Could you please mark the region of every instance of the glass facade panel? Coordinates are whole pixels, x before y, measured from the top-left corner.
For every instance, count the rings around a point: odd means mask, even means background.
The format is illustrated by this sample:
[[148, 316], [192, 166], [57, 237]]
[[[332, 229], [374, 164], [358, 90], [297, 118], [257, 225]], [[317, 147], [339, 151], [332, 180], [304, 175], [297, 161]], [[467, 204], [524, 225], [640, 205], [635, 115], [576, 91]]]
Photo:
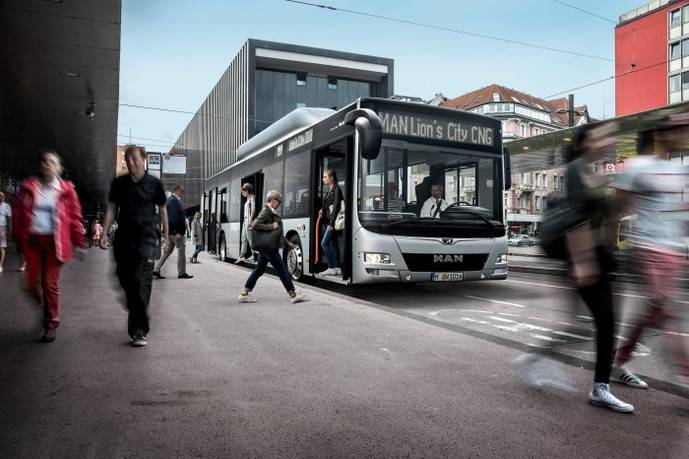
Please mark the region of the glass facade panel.
[[256, 70], [256, 89], [256, 133], [264, 129], [277, 120], [284, 116], [298, 106], [333, 108], [339, 109], [360, 97], [366, 97], [371, 95], [370, 83], [343, 79], [320, 77], [310, 75], [266, 70]]
[[310, 151], [303, 152], [286, 158], [285, 171], [285, 190], [284, 194], [283, 213], [284, 217], [296, 217], [307, 216], [309, 201], [309, 179]]

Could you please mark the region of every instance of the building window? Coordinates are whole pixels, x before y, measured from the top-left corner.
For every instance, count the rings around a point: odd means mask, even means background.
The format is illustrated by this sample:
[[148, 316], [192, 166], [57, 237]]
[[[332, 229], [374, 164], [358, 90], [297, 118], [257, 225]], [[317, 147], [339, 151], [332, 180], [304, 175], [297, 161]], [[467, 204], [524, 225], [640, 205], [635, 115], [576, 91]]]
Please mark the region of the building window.
[[541, 202], [541, 198], [540, 196], [536, 196], [535, 201], [535, 208], [536, 210], [540, 210]]
[[336, 90], [337, 88], [337, 79], [335, 78], [329, 77], [328, 80], [328, 89], [332, 90]]
[[671, 104], [675, 103], [680, 102], [682, 98], [681, 85], [681, 75], [677, 74], [679, 75], [674, 75], [669, 77], [669, 103]]
[[680, 43], [675, 43], [670, 45], [670, 60], [675, 60], [680, 59], [681, 55]]
[[492, 100], [496, 102], [498, 102], [500, 101], [500, 97], [499, 93], [495, 92], [493, 93], [492, 94]]
[[306, 86], [307, 76], [306, 78], [306, 73], [299, 73], [298, 72], [296, 82], [297, 80], [297, 86]]
[[678, 10], [672, 11], [670, 14], [670, 29], [674, 28], [682, 26], [681, 25], [681, 11], [679, 8]]
[[684, 6], [682, 9], [682, 22], [685, 24], [689, 23], [689, 6]]
[[689, 72], [684, 72], [681, 74], [682, 94], [682, 100], [689, 100]]
[[523, 137], [527, 137], [527, 128], [526, 124], [522, 123], [521, 125], [520, 123], [520, 136]]

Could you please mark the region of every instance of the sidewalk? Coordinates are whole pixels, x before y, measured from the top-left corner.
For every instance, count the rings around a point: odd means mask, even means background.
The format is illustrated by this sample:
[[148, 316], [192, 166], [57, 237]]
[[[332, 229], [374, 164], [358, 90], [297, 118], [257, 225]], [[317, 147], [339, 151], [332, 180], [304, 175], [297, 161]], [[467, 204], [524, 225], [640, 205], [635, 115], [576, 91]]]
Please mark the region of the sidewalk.
[[119, 291], [112, 288], [113, 279], [109, 252], [93, 249], [85, 262], [71, 262], [62, 273], [62, 323], [56, 343], [38, 344], [38, 311], [17, 288], [21, 273], [7, 271], [0, 276], [1, 305], [0, 356], [4, 364], [0, 382], [3, 415], [0, 419], [0, 456], [5, 457], [113, 457], [364, 456], [465, 457], [470, 456], [559, 457], [682, 457], [689, 449], [688, 400], [658, 391], [641, 391], [615, 386], [616, 394], [637, 406], [635, 416], [625, 416], [592, 407], [585, 402], [591, 371], [563, 366], [580, 392], [574, 394], [534, 391], [520, 384], [510, 366], [517, 353], [509, 348], [387, 312], [317, 288], [302, 286], [310, 301], [292, 306], [278, 279], [267, 275], [258, 281], [257, 304], [240, 304], [234, 299], [249, 271], [202, 257], [203, 264], [187, 267], [194, 280], [178, 280], [174, 274], [176, 253], [166, 267], [168, 278], [154, 283], [150, 346], [137, 349], [129, 347]]

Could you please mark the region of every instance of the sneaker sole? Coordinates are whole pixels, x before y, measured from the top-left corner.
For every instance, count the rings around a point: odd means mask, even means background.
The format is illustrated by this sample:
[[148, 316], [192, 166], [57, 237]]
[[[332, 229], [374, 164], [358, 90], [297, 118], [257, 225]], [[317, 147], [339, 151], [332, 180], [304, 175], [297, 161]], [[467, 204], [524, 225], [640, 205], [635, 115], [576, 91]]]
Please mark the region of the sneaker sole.
[[630, 414], [634, 412], [633, 407], [630, 411], [630, 409], [615, 407], [614, 405], [610, 405], [606, 403], [594, 400], [589, 399], [588, 401], [592, 405], [603, 408], [606, 408], [616, 412], [626, 414]]
[[646, 384], [644, 385], [640, 385], [628, 382], [623, 380], [619, 378], [614, 378], [613, 380], [618, 383], [621, 384], [631, 387], [644, 390], [646, 390], [650, 387]]

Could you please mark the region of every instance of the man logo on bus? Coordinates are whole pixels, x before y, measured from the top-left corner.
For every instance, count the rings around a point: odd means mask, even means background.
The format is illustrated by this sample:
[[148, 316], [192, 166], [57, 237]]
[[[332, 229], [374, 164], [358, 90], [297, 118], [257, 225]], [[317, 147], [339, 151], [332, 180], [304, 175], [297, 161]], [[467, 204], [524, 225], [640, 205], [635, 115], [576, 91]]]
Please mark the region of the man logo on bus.
[[455, 263], [462, 262], [463, 260], [463, 255], [434, 255], [434, 263]]
[[452, 245], [454, 244], [454, 240], [450, 238], [442, 238], [441, 241], [443, 245]]

